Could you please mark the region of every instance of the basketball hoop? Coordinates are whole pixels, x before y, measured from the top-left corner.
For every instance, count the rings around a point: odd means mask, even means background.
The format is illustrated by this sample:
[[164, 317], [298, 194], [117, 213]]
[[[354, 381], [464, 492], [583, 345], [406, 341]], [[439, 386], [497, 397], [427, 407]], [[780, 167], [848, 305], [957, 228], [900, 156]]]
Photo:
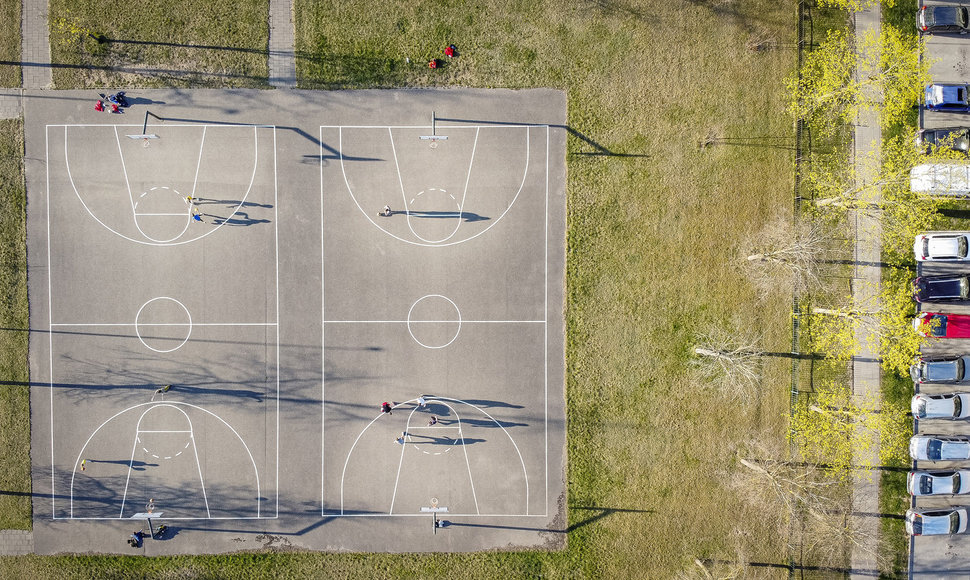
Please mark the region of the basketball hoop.
[[437, 140], [431, 140], [430, 145], [429, 145], [431, 149], [436, 149], [438, 145], [437, 142]]
[[438, 498], [434, 497], [433, 496], [430, 500], [431, 507], [434, 509], [438, 508], [438, 504], [439, 502]]

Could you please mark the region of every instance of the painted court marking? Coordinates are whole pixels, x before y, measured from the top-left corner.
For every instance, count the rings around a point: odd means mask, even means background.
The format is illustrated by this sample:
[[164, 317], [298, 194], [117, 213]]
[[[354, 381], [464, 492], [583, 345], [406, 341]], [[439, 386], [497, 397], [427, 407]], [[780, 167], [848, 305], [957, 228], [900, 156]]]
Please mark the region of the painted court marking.
[[[70, 125], [47, 125], [45, 134], [47, 155], [46, 172], [47, 177], [46, 212], [48, 291], [48, 328], [52, 330], [56, 327], [133, 327], [143, 345], [158, 353], [170, 352], [184, 345], [195, 326], [204, 326], [208, 327], [271, 326], [276, 328], [275, 361], [276, 376], [275, 381], [275, 421], [270, 421], [267, 414], [267, 427], [275, 422], [275, 459], [275, 514], [264, 516], [261, 501], [263, 483], [252, 452], [247, 443], [229, 423], [211, 411], [189, 403], [168, 401], [167, 406], [183, 406], [208, 414], [232, 432], [243, 446], [252, 466], [256, 489], [255, 507], [256, 516], [234, 516], [199, 518], [192, 517], [167, 519], [218, 519], [222, 520], [255, 519], [271, 519], [279, 517], [280, 362], [279, 295], [279, 249], [278, 226], [279, 207], [275, 125], [229, 125], [212, 127], [242, 127], [253, 130], [252, 172], [247, 186], [244, 182], [238, 189], [242, 201], [232, 209], [232, 214], [221, 223], [208, 228], [205, 233], [190, 239], [179, 241], [152, 241], [137, 224], [137, 216], [160, 215], [175, 215], [191, 217], [191, 205], [186, 202], [186, 212], [170, 214], [139, 211], [139, 204], [152, 195], [175, 195], [184, 198], [182, 193], [171, 187], [164, 185], [155, 186], [135, 197], [128, 182], [128, 168], [122, 155], [121, 161], [132, 209], [131, 219], [135, 221], [135, 226], [149, 241], [134, 239], [113, 229], [95, 215], [79, 190], [70, 168], [69, 128], [82, 128], [87, 127], [103, 129], [105, 125], [74, 124]], [[52, 269], [52, 249], [51, 226], [52, 221], [51, 190], [51, 130], [63, 128], [64, 150], [64, 170], [71, 188], [87, 213], [101, 226], [124, 239], [145, 245], [155, 246], [180, 245], [198, 240], [213, 233], [227, 223], [247, 202], [254, 188], [261, 161], [259, 154], [259, 130], [272, 130], [272, 155], [266, 163], [272, 163], [273, 243], [274, 258], [275, 308], [275, 322], [220, 322], [194, 323], [187, 308], [180, 301], [167, 297], [157, 297], [143, 304], [138, 314], [150, 303], [159, 300], [170, 300], [178, 304], [187, 316], [187, 322], [154, 322], [148, 323], [139, 320], [137, 314], [134, 322], [55, 322], [54, 303], [54, 273]], [[50, 421], [51, 497], [51, 519], [66, 519], [57, 512], [57, 477], [59, 473], [56, 461], [57, 440], [55, 436], [55, 365], [54, 332], [48, 332], [48, 353]], [[142, 337], [139, 328], [179, 326], [188, 328], [186, 338], [174, 349], [161, 349], [150, 347]], [[146, 405], [159, 405], [160, 403], [149, 402], [131, 406], [116, 413], [106, 420], [91, 433], [76, 459], [70, 479], [68, 519], [118, 519], [111, 517], [74, 517], [74, 483], [86, 448], [98, 432], [114, 419], [125, 413]], [[199, 180], [205, 138], [199, 140], [199, 152], [192, 189], [192, 197]], [[141, 430], [136, 433], [134, 441], [136, 446], [140, 441], [140, 434], [153, 433], [178, 435], [180, 430], [164, 431]], [[194, 124], [168, 124], [164, 127], [183, 127], [195, 129], [202, 127], [203, 136], [208, 129], [208, 125]], [[132, 127], [124, 125], [113, 125], [113, 131], [121, 154], [119, 128]], [[189, 443], [182, 450], [168, 456], [162, 455], [159, 459], [173, 459], [187, 452]], [[266, 446], [265, 455], [271, 457], [272, 447]], [[197, 463], [201, 476], [201, 468], [196, 455]], [[129, 464], [129, 475], [131, 468], [133, 454]], [[262, 170], [267, 173], [270, 168], [266, 167]]]
[[[69, 154], [69, 128], [94, 127], [102, 128], [106, 125], [47, 125], [48, 132], [53, 127], [64, 127], [64, 159], [68, 178], [75, 195], [90, 216], [107, 230], [131, 242], [149, 245], [179, 245], [193, 242], [210, 235], [223, 226], [245, 203], [253, 189], [259, 163], [259, 150], [258, 129], [272, 129], [275, 143], [275, 126], [267, 125], [227, 125], [219, 127], [251, 127], [253, 131], [253, 168], [249, 184], [238, 206], [234, 208], [231, 216], [221, 223], [213, 225], [201, 234], [185, 240], [175, 241], [179, 236], [168, 240], [155, 240], [143, 231], [137, 220], [137, 215], [152, 215], [147, 213], [137, 214], [135, 196], [132, 192], [118, 128], [131, 127], [131, 125], [117, 125], [113, 126], [125, 182], [132, 208], [132, 219], [136, 228], [147, 240], [141, 240], [130, 237], [116, 230], [97, 217], [86, 203], [76, 184], [71, 170]], [[202, 159], [205, 134], [209, 125], [167, 125], [168, 128], [179, 127], [203, 128], [203, 134], [199, 144], [199, 155], [191, 194], [194, 198]], [[276, 174], [277, 169], [274, 157], [274, 185], [277, 180]], [[48, 184], [50, 171], [48, 166]], [[191, 213], [187, 219], [191, 222]]]
[[[475, 513], [459, 514], [453, 514], [462, 516], [482, 515], [478, 507], [478, 503], [467, 447], [464, 443], [464, 438], [461, 432], [461, 420], [456, 408], [451, 403], [466, 405], [485, 416], [496, 424], [509, 439], [519, 459], [524, 479], [524, 489], [526, 513], [522, 514], [483, 514], [487, 515], [500, 515], [519, 516], [542, 515], [529, 513], [529, 499], [530, 495], [528, 471], [525, 464], [524, 458], [514, 438], [503, 424], [482, 408], [469, 402], [454, 398], [439, 396], [425, 396], [427, 402], [436, 402], [444, 405], [454, 413], [459, 422], [458, 429], [473, 496], [475, 507]], [[393, 492], [390, 510], [385, 514], [344, 514], [344, 495], [345, 483], [349, 462], [361, 438], [385, 414], [381, 413], [369, 422], [358, 435], [347, 454], [341, 475], [340, 492], [340, 514], [324, 513], [329, 516], [364, 517], [380, 515], [408, 516], [413, 514], [398, 514], [392, 513], [404, 460], [404, 452], [407, 445], [402, 446]], [[410, 411], [408, 425], [411, 417], [418, 410], [416, 398], [393, 405], [392, 409], [399, 409], [406, 405], [415, 405]]]
[[[378, 516], [387, 514], [344, 514], [344, 479], [349, 458], [364, 432], [377, 420], [372, 420], [357, 437], [348, 453], [341, 476], [340, 503], [340, 514], [328, 513], [326, 507], [326, 386], [326, 325], [334, 323], [345, 324], [407, 324], [412, 337], [411, 325], [421, 323], [455, 323], [455, 320], [434, 320], [412, 321], [409, 316], [404, 320], [360, 320], [332, 319], [327, 316], [325, 287], [326, 251], [324, 236], [324, 161], [326, 152], [324, 148], [324, 129], [338, 129], [338, 154], [344, 185], [357, 208], [371, 224], [397, 240], [418, 246], [443, 247], [468, 241], [482, 235], [501, 220], [515, 204], [525, 187], [531, 163], [531, 134], [533, 130], [545, 130], [545, 157], [543, 193], [545, 198], [541, 226], [544, 233], [543, 267], [544, 275], [543, 320], [460, 320], [460, 324], [542, 324], [544, 328], [542, 349], [544, 354], [542, 387], [544, 460], [542, 467], [545, 492], [543, 513], [530, 513], [528, 471], [523, 457], [515, 441], [501, 423], [496, 422], [510, 439], [520, 460], [525, 478], [526, 513], [519, 516], [549, 517], [549, 399], [548, 395], [549, 371], [548, 365], [549, 349], [548, 317], [549, 313], [549, 252], [550, 138], [550, 127], [546, 125], [495, 125], [448, 127], [452, 129], [476, 129], [476, 148], [479, 129], [500, 127], [525, 129], [525, 166], [517, 191], [502, 213], [485, 228], [466, 239], [452, 240], [455, 232], [440, 242], [416, 241], [403, 238], [381, 227], [361, 205], [351, 186], [343, 150], [343, 129], [386, 129], [390, 136], [399, 185], [404, 190], [392, 129], [406, 129], [427, 128], [427, 126], [320, 126], [320, 166], [321, 199], [320, 212], [321, 234], [320, 239], [321, 263], [321, 310], [323, 317], [321, 332], [321, 366], [323, 378], [321, 382], [321, 515], [356, 517]], [[458, 205], [458, 217], [462, 215], [462, 203], [452, 194], [439, 188], [425, 188], [421, 193], [434, 191], [445, 194]], [[409, 200], [405, 197], [405, 211], [411, 233], [421, 239], [411, 226], [410, 205], [417, 199], [417, 194]], [[470, 178], [473, 155], [466, 175], [465, 192]], [[487, 412], [476, 407], [481, 412], [494, 420]], [[415, 514], [393, 514], [397, 516], [411, 516]], [[439, 396], [439, 399], [457, 400]]]
[[[185, 416], [191, 427], [191, 421], [185, 411], [178, 407], [182, 406], [191, 408], [208, 414], [220, 422], [236, 436], [245, 449], [251, 464], [256, 481], [256, 517], [211, 517], [201, 518], [193, 517], [171, 518], [165, 519], [240, 519], [275, 518], [279, 515], [265, 517], [261, 515], [260, 508], [261, 487], [259, 473], [253, 454], [248, 445], [238, 432], [226, 421], [214, 413], [200, 406], [178, 401], [171, 401], [164, 403], [147, 402], [131, 406], [114, 414], [99, 425], [91, 434], [85, 442], [76, 458], [71, 478], [70, 489], [70, 519], [88, 519], [92, 520], [113, 519], [121, 519], [124, 512], [124, 505], [127, 499], [129, 481], [134, 462], [134, 456], [140, 441], [139, 435], [143, 433], [152, 433], [171, 434], [188, 433], [194, 443], [194, 429], [189, 431], [179, 430], [140, 430], [139, 426], [146, 413], [157, 407], [168, 407], [175, 408]], [[148, 406], [140, 415], [136, 427], [122, 503], [121, 512], [117, 518], [101, 517], [74, 517], [74, 495], [75, 479], [79, 471], [80, 464], [85, 455], [86, 448], [99, 431], [116, 418], [130, 411]], [[197, 452], [195, 448], [195, 455], [204, 494], [204, 484]], [[206, 507], [208, 513], [208, 502], [206, 496]]]
[[[153, 351], [161, 353], [166, 353], [171, 352], [180, 348], [186, 343], [191, 335], [192, 329], [192, 320], [191, 315], [187, 307], [181, 302], [176, 299], [168, 297], [156, 297], [143, 304], [136, 315], [135, 320], [135, 331], [140, 342], [147, 348]], [[186, 315], [187, 321], [186, 325], [187, 329], [184, 339], [177, 345], [170, 349], [157, 349], [149, 345], [141, 335], [140, 327], [147, 326], [145, 323], [139, 324], [139, 318], [147, 305], [159, 300], [167, 300], [175, 303], [182, 308]], [[164, 326], [171, 326], [180, 325], [179, 323], [169, 323]]]
[[[409, 244], [421, 246], [442, 247], [466, 242], [481, 235], [496, 225], [512, 208], [524, 188], [530, 167], [531, 129], [546, 127], [548, 136], [548, 126], [544, 125], [531, 126], [525, 125], [496, 125], [485, 126], [464, 126], [448, 127], [452, 129], [476, 129], [475, 146], [477, 148], [478, 131], [483, 128], [525, 129], [525, 157], [522, 178], [516, 193], [501, 214], [480, 231], [468, 238], [450, 241], [460, 226], [461, 220], [453, 233], [438, 242], [425, 240], [415, 232], [411, 222], [411, 210], [405, 211], [409, 229], [420, 241], [406, 239], [382, 228], [360, 204], [355, 195], [347, 174], [343, 149], [343, 129], [361, 129], [386, 128], [390, 134], [392, 129], [408, 129], [431, 128], [426, 126], [399, 127], [375, 126], [320, 126], [321, 160], [323, 153], [323, 128], [337, 128], [340, 165], [347, 191], [360, 211], [371, 224], [388, 235], [398, 240]], [[407, 206], [407, 197], [402, 180], [395, 143], [391, 135], [391, 145], [394, 152], [394, 162], [402, 192], [402, 198]], [[474, 146], [473, 149], [465, 184], [466, 193], [474, 157]], [[464, 191], [459, 206], [459, 214], [463, 209]], [[322, 192], [322, 162], [321, 164], [321, 196]], [[548, 167], [548, 154], [546, 161]]]

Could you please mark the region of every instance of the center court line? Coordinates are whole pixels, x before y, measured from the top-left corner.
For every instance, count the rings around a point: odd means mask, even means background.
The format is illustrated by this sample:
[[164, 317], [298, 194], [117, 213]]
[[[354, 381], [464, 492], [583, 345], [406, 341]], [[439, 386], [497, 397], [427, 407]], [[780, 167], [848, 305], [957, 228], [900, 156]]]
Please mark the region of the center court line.
[[[181, 323], [84, 323], [51, 323], [50, 326], [68, 327], [73, 326], [107, 327], [130, 326], [142, 326], [146, 327], [153, 326], [184, 326], [191, 325], [187, 322]], [[238, 323], [224, 322], [215, 322], [213, 323], [191, 323], [192, 326], [277, 326], [279, 323], [271, 322], [242, 322]]]
[[445, 324], [449, 323], [453, 324], [478, 323], [517, 324], [539, 324], [547, 322], [543, 320], [467, 320], [447, 319], [445, 320], [348, 320], [324, 320], [324, 324], [339, 323], [345, 323], [349, 324], [360, 323], [376, 323], [413, 324], [430, 323]]

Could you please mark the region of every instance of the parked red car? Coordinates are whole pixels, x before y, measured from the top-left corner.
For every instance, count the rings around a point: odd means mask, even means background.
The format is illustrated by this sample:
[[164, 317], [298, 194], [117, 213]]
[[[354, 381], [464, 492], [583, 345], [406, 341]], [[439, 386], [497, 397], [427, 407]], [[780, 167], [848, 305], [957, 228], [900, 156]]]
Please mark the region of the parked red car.
[[914, 330], [923, 336], [929, 336], [937, 338], [970, 338], [970, 315], [948, 314], [929, 312], [922, 312], [913, 319]]

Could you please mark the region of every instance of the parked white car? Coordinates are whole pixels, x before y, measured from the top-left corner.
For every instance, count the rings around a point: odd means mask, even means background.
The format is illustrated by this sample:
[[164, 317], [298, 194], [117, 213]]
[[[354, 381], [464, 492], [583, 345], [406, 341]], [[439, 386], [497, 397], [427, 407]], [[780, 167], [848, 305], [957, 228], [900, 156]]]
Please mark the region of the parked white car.
[[927, 461], [963, 461], [970, 460], [970, 437], [955, 435], [918, 435], [911, 438], [909, 448], [912, 459]]
[[918, 419], [964, 419], [970, 416], [970, 393], [953, 393], [934, 395], [919, 393], [911, 399], [911, 409], [914, 417]]
[[923, 234], [916, 236], [914, 244], [914, 253], [917, 261], [965, 261], [970, 260], [970, 232], [949, 232], [945, 233], [937, 233]]
[[957, 471], [912, 471], [907, 476], [907, 490], [911, 495], [918, 496], [959, 495], [970, 493], [970, 470], [959, 470]]
[[929, 535], [943, 535], [963, 533], [967, 530], [968, 511], [967, 507], [953, 507], [944, 509], [913, 509], [907, 510], [905, 518], [905, 526], [907, 533], [914, 536]]

